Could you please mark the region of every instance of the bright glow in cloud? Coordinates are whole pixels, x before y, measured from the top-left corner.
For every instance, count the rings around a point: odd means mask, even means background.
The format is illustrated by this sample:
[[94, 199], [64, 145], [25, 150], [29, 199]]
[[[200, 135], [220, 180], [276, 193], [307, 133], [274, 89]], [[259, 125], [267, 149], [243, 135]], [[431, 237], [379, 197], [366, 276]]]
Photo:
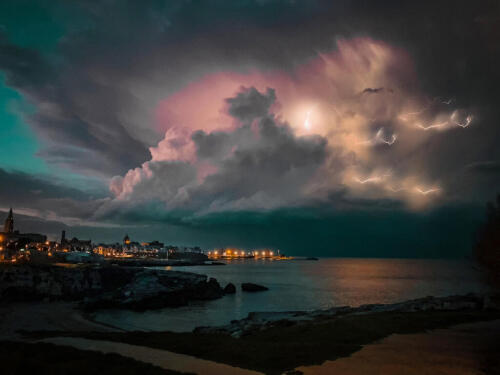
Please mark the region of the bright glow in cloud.
[[304, 122], [304, 127], [307, 131], [311, 130], [311, 119], [310, 121], [311, 110], [309, 110], [308, 112], [307, 110], [306, 116]]

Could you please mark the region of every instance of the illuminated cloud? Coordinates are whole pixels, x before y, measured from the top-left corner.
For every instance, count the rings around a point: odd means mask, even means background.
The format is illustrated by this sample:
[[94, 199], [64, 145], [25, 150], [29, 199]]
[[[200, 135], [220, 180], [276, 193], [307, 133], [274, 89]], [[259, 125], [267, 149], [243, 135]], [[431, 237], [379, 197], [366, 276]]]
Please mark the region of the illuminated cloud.
[[[221, 72], [206, 76], [160, 102], [157, 109], [157, 127], [165, 131], [164, 139], [150, 149], [152, 157], [139, 168], [131, 169], [126, 175], [114, 177], [110, 186], [116, 200], [131, 204], [149, 199], [161, 200], [168, 210], [186, 209], [199, 214], [217, 211], [247, 209], [270, 209], [319, 200], [328, 200], [333, 192], [339, 192], [354, 199], [388, 199], [404, 202], [409, 208], [416, 209], [433, 204], [446, 197], [446, 188], [422, 187], [440, 181], [440, 177], [426, 171], [426, 145], [433, 140], [433, 132], [418, 133], [412, 129], [430, 130], [437, 128], [468, 127], [473, 118], [462, 109], [449, 109], [453, 101], [427, 100], [425, 94], [407, 88], [414, 87], [415, 75], [411, 68], [411, 62], [405, 53], [384, 43], [366, 38], [339, 40], [336, 51], [321, 54], [315, 59], [295, 69], [292, 75], [279, 71], [262, 73], [255, 71], [248, 74]], [[447, 119], [425, 126], [420, 122]]]

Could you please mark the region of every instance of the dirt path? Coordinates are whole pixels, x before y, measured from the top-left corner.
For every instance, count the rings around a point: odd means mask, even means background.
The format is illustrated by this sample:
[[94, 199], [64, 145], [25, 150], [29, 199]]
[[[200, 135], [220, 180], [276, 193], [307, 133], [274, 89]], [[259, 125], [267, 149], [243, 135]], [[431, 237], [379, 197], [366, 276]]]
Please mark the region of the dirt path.
[[307, 375], [330, 375], [334, 374], [351, 375], [441, 375], [469, 375], [500, 374], [500, 320], [458, 325], [448, 329], [439, 329], [426, 333], [402, 335], [392, 335], [376, 343], [367, 345], [361, 350], [346, 358], [326, 362], [317, 366], [304, 366], [296, 369]]
[[200, 375], [262, 375], [261, 373], [211, 361], [205, 360], [190, 356], [157, 349], [115, 342], [69, 337], [56, 337], [41, 340], [41, 342], [46, 342], [58, 345], [64, 345], [73, 347], [78, 349], [99, 351], [105, 353], [114, 353], [158, 366], [167, 369], [182, 372], [194, 373]]

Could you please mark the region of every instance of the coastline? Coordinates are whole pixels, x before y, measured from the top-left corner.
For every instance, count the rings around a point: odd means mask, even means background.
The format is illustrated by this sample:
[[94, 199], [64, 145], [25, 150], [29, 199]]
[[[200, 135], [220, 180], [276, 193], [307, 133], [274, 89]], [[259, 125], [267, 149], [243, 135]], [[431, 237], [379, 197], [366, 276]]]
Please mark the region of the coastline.
[[[115, 353], [137, 359], [146, 354], [148, 349], [165, 351], [165, 354], [175, 353], [272, 375], [282, 374], [288, 371], [295, 374], [294, 369], [318, 365], [341, 358], [347, 357], [380, 340], [395, 334], [406, 335], [420, 334], [425, 335], [430, 330], [449, 328], [460, 324], [492, 321], [496, 322], [500, 321], [500, 311], [488, 310], [430, 311], [396, 312], [388, 311], [341, 315], [328, 318], [320, 318], [298, 324], [284, 320], [264, 330], [254, 330], [241, 337], [236, 337], [215, 332], [207, 333], [194, 332], [188, 333], [131, 331], [127, 332], [100, 331], [78, 332], [33, 332], [25, 337], [33, 342], [39, 340], [78, 347], [80, 338], [87, 340], [93, 350], [108, 352], [112, 346]], [[139, 348], [137, 353], [129, 353], [130, 347], [126, 347], [126, 352], [122, 351], [123, 344]], [[499, 323], [492, 323], [496, 327], [500, 327]], [[312, 374], [316, 372], [305, 372]]]
[[[222, 326], [200, 327], [191, 332], [178, 333], [158, 330], [138, 331], [96, 321], [92, 312], [82, 309], [81, 301], [15, 302], [0, 307], [0, 340], [14, 340], [35, 345], [45, 345], [38, 340], [73, 346], [78, 349], [76, 337], [93, 341], [91, 349], [107, 353], [106, 345], [113, 343], [118, 348], [114, 353], [128, 356], [133, 359], [146, 358], [151, 349], [165, 351], [172, 359], [179, 355], [189, 356], [194, 363], [199, 359], [267, 374], [279, 374], [303, 366], [312, 366], [351, 355], [364, 347], [393, 334], [414, 334], [465, 323], [500, 319], [499, 302], [481, 294], [470, 294], [461, 296], [441, 297], [428, 297], [395, 303], [362, 305], [357, 307], [342, 306], [319, 310], [303, 311], [257, 312], [251, 313], [246, 317]], [[141, 291], [141, 297], [169, 285], [206, 285], [208, 277], [188, 272], [140, 269], [131, 270], [127, 267], [114, 267], [98, 274], [104, 277], [109, 274], [126, 276], [119, 284], [120, 293], [128, 290]], [[80, 277], [82, 270], [93, 275], [93, 268], [87, 267], [58, 268], [48, 275], [71, 275], [71, 280], [88, 280]], [[130, 352], [120, 352], [118, 343], [135, 346], [142, 354]], [[64, 350], [62, 346], [55, 346], [53, 351]], [[125, 305], [121, 305], [120, 310], [131, 311]], [[20, 278], [25, 285], [32, 285], [24, 278]], [[37, 274], [33, 267], [29, 267], [33, 275]], [[163, 294], [159, 298], [168, 298], [169, 294]], [[123, 289], [126, 284], [136, 287]], [[276, 346], [280, 347], [280, 352], [275, 351]], [[59, 290], [51, 288], [42, 291]], [[229, 301], [234, 297], [224, 297]], [[155, 360], [149, 364], [158, 364]], [[175, 370], [181, 367], [170, 367]]]

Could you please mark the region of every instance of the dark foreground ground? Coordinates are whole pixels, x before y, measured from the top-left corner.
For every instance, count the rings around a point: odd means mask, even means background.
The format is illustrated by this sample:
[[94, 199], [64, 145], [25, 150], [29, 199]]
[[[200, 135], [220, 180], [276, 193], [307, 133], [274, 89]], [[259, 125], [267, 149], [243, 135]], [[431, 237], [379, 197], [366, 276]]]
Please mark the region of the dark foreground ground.
[[1, 368], [0, 373], [4, 375], [22, 375], [26, 374], [47, 375], [86, 375], [90, 373], [112, 375], [133, 375], [137, 374], [160, 375], [181, 375], [181, 373], [162, 369], [158, 367], [114, 354], [103, 354], [98, 352], [77, 350], [72, 348], [43, 343], [30, 343], [2, 341], [0, 345], [0, 358]]
[[[405, 334], [416, 333], [438, 328], [444, 328], [463, 323], [500, 319], [500, 313], [496, 311], [434, 311], [405, 313], [389, 312], [342, 316], [299, 325], [291, 325], [290, 321], [263, 331], [259, 331], [237, 338], [222, 334], [155, 332], [123, 332], [77, 333], [45, 332], [31, 333], [30, 338], [37, 338], [59, 336], [76, 336], [99, 340], [114, 341], [172, 351], [248, 369], [260, 371], [266, 374], [280, 374], [300, 366], [320, 364], [326, 361], [348, 356], [360, 350], [362, 346], [374, 342], [392, 334]], [[69, 349], [52, 347], [52, 361], [46, 361], [42, 356], [36, 366], [48, 373], [73, 374], [72, 368], [56, 362], [66, 362], [64, 351]], [[9, 345], [2, 344], [2, 363], [8, 363], [12, 369], [25, 364], [19, 359], [27, 356], [19, 354], [20, 348], [9, 349]], [[495, 348], [484, 359], [484, 373], [498, 373], [499, 365]], [[74, 356], [80, 355], [79, 363], [90, 366], [95, 354], [75, 351]], [[151, 367], [140, 370], [144, 374], [167, 373], [162, 370]], [[105, 365], [107, 374], [115, 365], [111, 361]], [[49, 371], [53, 366], [58, 366], [58, 372]], [[134, 366], [140, 366], [141, 362], [136, 362]], [[13, 356], [9, 355], [9, 351], [13, 351]], [[119, 371], [124, 375], [128, 372]]]

